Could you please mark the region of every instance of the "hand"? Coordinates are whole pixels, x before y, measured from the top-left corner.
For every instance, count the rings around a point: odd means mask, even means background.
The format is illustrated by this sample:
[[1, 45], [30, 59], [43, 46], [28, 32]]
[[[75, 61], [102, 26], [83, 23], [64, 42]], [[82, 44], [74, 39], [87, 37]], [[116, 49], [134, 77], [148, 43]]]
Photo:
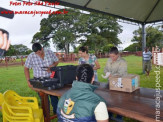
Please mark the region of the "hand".
[[113, 76], [110, 74], [108, 78], [109, 79]]
[[49, 73], [51, 73], [51, 70], [50, 69], [51, 67], [48, 67], [46, 71]]
[[55, 66], [53, 64], [49, 66], [50, 68]]
[[51, 72], [50, 68], [52, 67], [42, 67], [40, 68], [44, 71], [47, 71], [49, 74]]
[[6, 50], [6, 52], [9, 48], [10, 44], [10, 42], [7, 38], [7, 34], [5, 32], [4, 35], [2, 31], [0, 31], [0, 49]]
[[30, 81], [27, 81], [29, 87], [32, 88], [34, 87], [30, 84]]
[[97, 70], [97, 68], [95, 67], [93, 67], [93, 70]]
[[110, 74], [110, 72], [107, 72], [104, 77], [103, 73], [101, 76], [105, 79], [109, 78]]

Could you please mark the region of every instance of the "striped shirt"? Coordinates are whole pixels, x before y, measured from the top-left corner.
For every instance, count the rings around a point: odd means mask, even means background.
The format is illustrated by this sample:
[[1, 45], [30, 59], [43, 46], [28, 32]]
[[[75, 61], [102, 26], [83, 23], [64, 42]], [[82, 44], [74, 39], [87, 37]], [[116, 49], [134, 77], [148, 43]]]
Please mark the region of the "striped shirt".
[[36, 52], [32, 52], [28, 57], [26, 60], [25, 65], [25, 67], [30, 68], [34, 69], [33, 70], [33, 73], [34, 77], [38, 78], [41, 77], [50, 77], [50, 75], [51, 73], [46, 72], [48, 71], [44, 71], [40, 68], [43, 67], [48, 67], [53, 64], [53, 63], [58, 61], [58, 59], [54, 53], [50, 50], [45, 50], [44, 48], [44, 55], [45, 53], [44, 59], [40, 58], [37, 54], [34, 53]]
[[150, 51], [146, 52], [144, 50], [143, 55], [143, 60], [146, 61], [150, 61], [152, 56], [152, 53]]

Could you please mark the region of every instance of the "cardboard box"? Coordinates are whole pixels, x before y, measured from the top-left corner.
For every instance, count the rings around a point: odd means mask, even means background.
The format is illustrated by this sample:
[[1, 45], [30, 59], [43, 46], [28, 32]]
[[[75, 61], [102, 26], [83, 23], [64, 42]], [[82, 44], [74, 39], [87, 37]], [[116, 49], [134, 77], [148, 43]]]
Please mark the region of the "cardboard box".
[[110, 90], [113, 90], [127, 92], [132, 92], [138, 89], [139, 89], [140, 83], [140, 79], [139, 75], [129, 74], [127, 75], [122, 77], [118, 76], [114, 76], [109, 79], [109, 86]]

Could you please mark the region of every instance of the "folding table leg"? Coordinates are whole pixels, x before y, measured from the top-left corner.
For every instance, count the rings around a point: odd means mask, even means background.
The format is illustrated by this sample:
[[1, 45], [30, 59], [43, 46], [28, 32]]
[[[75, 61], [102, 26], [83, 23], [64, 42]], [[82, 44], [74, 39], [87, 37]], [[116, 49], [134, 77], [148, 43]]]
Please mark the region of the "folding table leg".
[[41, 103], [43, 111], [44, 117], [44, 121], [46, 122], [50, 122], [50, 114], [49, 109], [50, 111], [48, 99], [48, 95], [42, 92], [39, 92], [41, 99]]

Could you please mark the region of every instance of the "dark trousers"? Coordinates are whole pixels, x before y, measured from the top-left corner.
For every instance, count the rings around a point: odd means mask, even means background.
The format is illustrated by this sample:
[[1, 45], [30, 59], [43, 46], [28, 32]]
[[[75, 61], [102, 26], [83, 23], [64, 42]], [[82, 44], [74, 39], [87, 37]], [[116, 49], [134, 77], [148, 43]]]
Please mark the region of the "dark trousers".
[[[50, 102], [53, 108], [53, 113], [56, 114], [57, 113], [57, 109], [58, 101], [59, 100], [57, 96], [48, 95], [48, 100], [49, 110], [50, 110]], [[40, 95], [38, 94], [40, 98], [41, 99]], [[50, 96], [50, 101], [49, 99]], [[49, 112], [50, 112], [50, 111], [49, 111]]]
[[[55, 96], [49, 95], [51, 100], [51, 104], [53, 108], [53, 113], [56, 114], [57, 112], [58, 98], [59, 97]], [[48, 98], [49, 104], [49, 109], [50, 107], [50, 102]]]
[[116, 115], [116, 117], [113, 116], [113, 113], [109, 112], [109, 117], [110, 119], [115, 121], [118, 122], [123, 122], [123, 116], [119, 115]]

